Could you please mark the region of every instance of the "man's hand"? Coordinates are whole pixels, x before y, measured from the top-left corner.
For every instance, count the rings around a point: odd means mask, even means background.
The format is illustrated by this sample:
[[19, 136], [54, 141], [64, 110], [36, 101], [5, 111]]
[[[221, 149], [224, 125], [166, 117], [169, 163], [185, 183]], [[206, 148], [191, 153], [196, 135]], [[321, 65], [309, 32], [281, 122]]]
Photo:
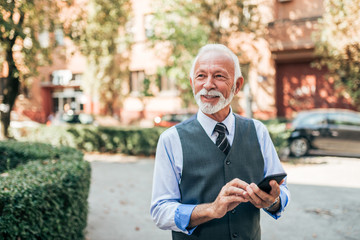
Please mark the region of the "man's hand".
[[[257, 185], [253, 183], [247, 186], [246, 190], [244, 193], [244, 197], [254, 205], [255, 207], [260, 208], [264, 208], [268, 207], [275, 202], [276, 198], [279, 197], [280, 193], [280, 185], [285, 181], [283, 180], [278, 184], [275, 180], [271, 180], [270, 182], [271, 190], [269, 194], [268, 194], [260, 189], [259, 189]], [[270, 210], [271, 212], [275, 212], [279, 209], [280, 205], [280, 202], [279, 202], [273, 206]]]
[[200, 204], [195, 207], [192, 213], [189, 225], [188, 227], [191, 228], [211, 220], [216, 218], [220, 218], [224, 216], [227, 212], [232, 210], [241, 203], [250, 201], [246, 198], [245, 189], [250, 185], [242, 180], [236, 178], [226, 184], [221, 190], [214, 202], [205, 204]]
[[245, 193], [245, 189], [249, 186], [249, 184], [237, 178], [235, 178], [224, 186], [221, 190], [218, 196], [214, 202], [211, 205], [214, 214], [213, 217], [216, 218], [220, 218], [224, 216], [227, 212], [232, 210], [238, 205], [243, 202], [248, 202], [249, 200], [244, 197]]

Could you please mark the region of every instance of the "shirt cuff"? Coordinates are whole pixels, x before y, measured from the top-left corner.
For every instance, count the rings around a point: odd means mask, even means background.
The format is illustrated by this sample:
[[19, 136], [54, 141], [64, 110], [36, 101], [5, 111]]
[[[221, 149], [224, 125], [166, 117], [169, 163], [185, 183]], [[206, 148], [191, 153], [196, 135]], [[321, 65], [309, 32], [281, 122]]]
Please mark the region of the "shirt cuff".
[[184, 204], [180, 204], [176, 210], [175, 213], [174, 220], [177, 227], [185, 233], [189, 235], [193, 234], [192, 233], [196, 228], [196, 227], [189, 229], [187, 228], [189, 224], [192, 212], [196, 205]]
[[280, 207], [278, 211], [274, 213], [272, 213], [264, 209], [265, 213], [266, 212], [275, 219], [277, 219], [281, 217], [281, 214], [284, 210], [288, 202], [288, 198], [287, 194], [283, 191], [281, 191], [280, 194]]

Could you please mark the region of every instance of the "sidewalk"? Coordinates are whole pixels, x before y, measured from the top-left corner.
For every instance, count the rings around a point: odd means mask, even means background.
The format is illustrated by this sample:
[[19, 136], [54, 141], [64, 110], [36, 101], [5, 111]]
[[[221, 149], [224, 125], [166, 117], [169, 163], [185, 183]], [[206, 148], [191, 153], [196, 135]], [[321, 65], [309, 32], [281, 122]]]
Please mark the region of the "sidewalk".
[[[360, 226], [358, 222], [360, 215], [360, 177], [358, 173], [360, 166], [360, 159], [349, 158], [321, 157], [305, 158], [297, 165], [287, 163], [283, 164], [288, 174], [288, 182], [292, 197], [291, 203], [280, 219], [276, 221], [269, 217], [262, 211], [261, 223], [262, 227], [262, 240], [279, 239], [295, 240], [300, 239], [324, 239], [328, 240], [347, 239], [359, 239], [360, 233]], [[154, 162], [151, 158], [130, 157], [122, 155], [87, 155], [86, 159], [90, 161], [92, 166], [92, 181], [89, 199], [89, 216], [86, 236], [88, 240], [126, 240], [139, 239], [160, 240], [171, 239], [171, 232], [159, 230], [152, 221], [149, 212], [152, 178]]]
[[89, 199], [89, 211], [87, 231], [87, 240], [127, 240], [138, 239], [161, 240], [170, 239], [170, 232], [159, 230], [152, 221], [149, 213], [151, 194], [151, 190], [153, 166], [153, 160], [133, 157], [128, 157], [121, 155], [116, 156], [98, 156], [101, 161], [95, 161], [94, 156], [86, 156], [86, 159], [91, 159], [92, 173], [92, 180]]

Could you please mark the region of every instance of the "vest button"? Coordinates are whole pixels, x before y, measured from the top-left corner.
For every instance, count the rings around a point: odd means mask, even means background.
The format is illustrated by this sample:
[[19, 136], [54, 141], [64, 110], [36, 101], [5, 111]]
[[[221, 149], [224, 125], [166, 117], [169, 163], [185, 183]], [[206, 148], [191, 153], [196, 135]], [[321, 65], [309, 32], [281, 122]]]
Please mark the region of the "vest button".
[[236, 233], [234, 233], [232, 234], [233, 238], [237, 238], [238, 236], [238, 234]]
[[230, 165], [231, 163], [231, 161], [226, 161], [226, 165]]
[[237, 213], [236, 212], [236, 209], [234, 209], [230, 212], [233, 214]]

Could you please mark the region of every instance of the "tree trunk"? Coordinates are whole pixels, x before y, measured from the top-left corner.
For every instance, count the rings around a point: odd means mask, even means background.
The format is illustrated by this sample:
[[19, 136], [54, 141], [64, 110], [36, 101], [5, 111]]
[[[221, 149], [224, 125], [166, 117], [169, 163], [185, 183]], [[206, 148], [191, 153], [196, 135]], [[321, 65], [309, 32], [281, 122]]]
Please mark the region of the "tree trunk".
[[3, 95], [4, 95], [2, 103], [6, 107], [6, 111], [0, 111], [1, 115], [0, 134], [0, 139], [5, 139], [9, 138], [9, 131], [8, 131], [10, 124], [10, 114], [20, 89], [19, 72], [16, 66], [13, 58], [13, 54], [12, 47], [15, 41], [10, 41], [7, 48], [6, 53], [6, 60], [8, 64], [9, 72], [3, 91]]
[[10, 125], [10, 114], [15, 102], [19, 89], [19, 79], [17, 78], [10, 78], [9, 76], [5, 84], [4, 93], [5, 91], [2, 105], [3, 103], [6, 107], [6, 111], [1, 111], [1, 121], [0, 126], [1, 130], [0, 135], [0, 139], [5, 139], [9, 138], [9, 133], [8, 129]]
[[1, 112], [1, 120], [0, 127], [1, 131], [0, 136], [0, 140], [4, 140], [9, 138], [9, 134], [8, 130], [10, 123], [10, 112]]

